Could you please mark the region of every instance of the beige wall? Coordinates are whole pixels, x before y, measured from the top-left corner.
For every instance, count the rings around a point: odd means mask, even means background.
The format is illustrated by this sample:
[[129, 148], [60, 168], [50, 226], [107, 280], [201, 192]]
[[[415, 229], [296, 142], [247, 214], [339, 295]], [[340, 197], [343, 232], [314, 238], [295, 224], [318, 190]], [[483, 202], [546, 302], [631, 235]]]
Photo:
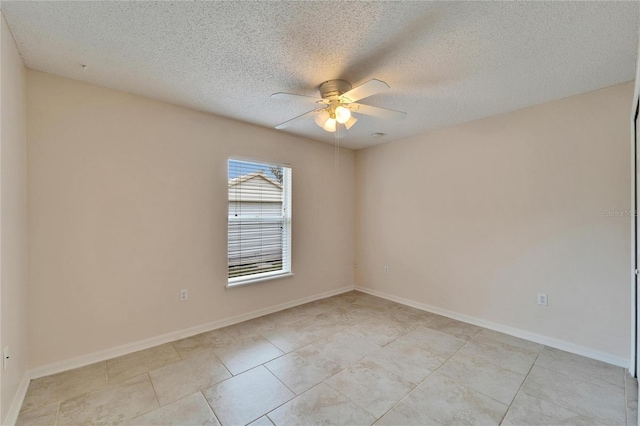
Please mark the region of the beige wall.
[[[630, 204], [629, 123], [633, 83], [627, 83], [356, 152], [356, 238], [357, 284], [365, 287], [476, 318], [535, 333], [628, 359], [630, 344], [630, 217], [607, 217], [606, 210], [628, 212]], [[537, 306], [537, 293], [548, 293], [549, 307]], [[390, 265], [389, 275], [383, 272], [384, 265]]]
[[3, 372], [0, 361], [1, 407], [0, 421], [5, 419], [9, 408], [27, 368], [27, 224], [26, 217], [27, 193], [26, 168], [27, 164], [26, 147], [26, 71], [10, 31], [0, 13], [0, 57], [0, 254], [0, 293], [1, 307], [0, 353], [4, 347], [9, 347], [10, 355], [10, 362], [7, 370]]
[[[28, 71], [29, 244], [30, 256], [29, 316], [30, 366], [35, 367], [221, 319], [354, 284], [354, 152], [341, 149], [339, 170], [335, 170], [333, 146], [151, 100], [34, 71]], [[226, 290], [227, 158], [232, 155], [292, 164], [293, 171], [293, 267], [294, 277]], [[189, 289], [189, 302], [179, 302], [179, 289]]]

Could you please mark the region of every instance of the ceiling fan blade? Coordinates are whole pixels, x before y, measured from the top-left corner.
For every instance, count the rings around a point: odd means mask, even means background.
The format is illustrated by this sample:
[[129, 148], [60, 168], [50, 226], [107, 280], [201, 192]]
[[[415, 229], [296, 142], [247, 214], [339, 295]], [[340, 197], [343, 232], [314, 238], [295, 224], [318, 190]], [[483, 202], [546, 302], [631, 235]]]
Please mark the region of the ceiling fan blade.
[[290, 93], [279, 92], [271, 95], [271, 98], [286, 100], [304, 101], [309, 102], [321, 103], [325, 104], [329, 102], [322, 99], [317, 99], [319, 98], [303, 95], [292, 94]]
[[323, 110], [321, 109], [316, 109], [307, 112], [303, 114], [291, 119], [276, 126], [274, 127], [277, 129], [283, 129], [288, 127], [294, 123], [300, 121], [301, 121], [312, 116], [321, 111]]
[[366, 105], [362, 104], [355, 103], [351, 103], [344, 106], [353, 112], [377, 117], [399, 121], [405, 118], [407, 114], [404, 112], [383, 108]]
[[348, 130], [356, 123], [357, 119], [352, 115], [346, 123], [344, 124], [347, 130]]
[[376, 94], [384, 91], [391, 88], [385, 82], [376, 79], [372, 79], [357, 87], [354, 88], [343, 94], [339, 96], [340, 101], [347, 103], [355, 102], [357, 101]]

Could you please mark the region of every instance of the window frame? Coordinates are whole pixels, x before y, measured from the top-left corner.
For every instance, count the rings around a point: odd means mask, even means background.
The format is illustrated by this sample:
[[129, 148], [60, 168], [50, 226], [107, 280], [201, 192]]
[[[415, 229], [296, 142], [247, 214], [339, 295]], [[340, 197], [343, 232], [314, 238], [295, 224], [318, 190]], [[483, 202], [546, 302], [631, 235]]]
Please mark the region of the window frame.
[[229, 226], [231, 222], [241, 222], [244, 220], [250, 221], [252, 218], [233, 217], [229, 216], [229, 209], [231, 201], [229, 201], [229, 188], [227, 184], [227, 281], [226, 288], [231, 288], [293, 276], [292, 265], [291, 239], [292, 229], [292, 168], [290, 164], [269, 161], [243, 157], [230, 156], [227, 160], [227, 169], [226, 178], [228, 184], [230, 164], [232, 161], [250, 163], [264, 165], [267, 167], [279, 167], [283, 169], [283, 180], [282, 184], [283, 190], [282, 215], [280, 218], [267, 218], [261, 219], [267, 222], [281, 222], [283, 235], [282, 254], [282, 269], [274, 271], [263, 272], [255, 274], [245, 275], [229, 278]]

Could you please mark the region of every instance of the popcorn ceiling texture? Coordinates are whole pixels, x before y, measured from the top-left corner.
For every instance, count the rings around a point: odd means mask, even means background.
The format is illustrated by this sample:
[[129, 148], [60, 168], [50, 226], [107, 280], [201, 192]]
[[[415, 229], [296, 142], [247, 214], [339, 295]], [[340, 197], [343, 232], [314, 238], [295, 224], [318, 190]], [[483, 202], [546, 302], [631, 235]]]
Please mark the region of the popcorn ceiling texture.
[[[270, 99], [272, 93], [282, 91], [317, 96], [317, 86], [327, 79], [344, 78], [355, 86], [375, 77], [390, 84], [391, 91], [365, 99], [364, 103], [408, 112], [407, 120], [397, 123], [364, 116], [339, 143], [355, 149], [419, 134], [437, 128], [465, 122], [632, 80], [634, 76], [640, 3], [634, 2], [263, 2], [4, 2], [0, 4], [25, 62], [29, 68], [177, 104], [270, 128], [313, 108], [314, 104]], [[309, 120], [290, 127], [286, 132], [334, 144], [334, 138]], [[384, 138], [372, 139], [371, 133], [386, 133]]]

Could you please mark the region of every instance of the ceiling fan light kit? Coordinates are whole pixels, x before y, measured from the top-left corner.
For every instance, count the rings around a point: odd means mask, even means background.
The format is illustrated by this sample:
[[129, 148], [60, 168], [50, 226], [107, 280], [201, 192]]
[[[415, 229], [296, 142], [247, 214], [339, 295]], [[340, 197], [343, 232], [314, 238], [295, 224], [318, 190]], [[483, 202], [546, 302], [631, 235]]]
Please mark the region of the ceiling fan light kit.
[[357, 101], [389, 89], [387, 84], [381, 80], [373, 79], [355, 88], [346, 80], [327, 80], [318, 87], [322, 99], [316, 99], [312, 97], [281, 92], [273, 94], [271, 98], [313, 101], [324, 106], [310, 111], [276, 126], [276, 129], [283, 129], [298, 121], [313, 117], [316, 124], [328, 132], [335, 133], [340, 123], [348, 130], [358, 121], [351, 113], [355, 113], [395, 120], [400, 120], [406, 118], [406, 113], [398, 111], [355, 103]]
[[[344, 106], [338, 101], [332, 101], [327, 108], [322, 109], [316, 113], [314, 120], [318, 126], [329, 132], [335, 132], [337, 128], [337, 124], [345, 124], [349, 122], [351, 118], [351, 111]], [[353, 122], [355, 122], [355, 118]]]

